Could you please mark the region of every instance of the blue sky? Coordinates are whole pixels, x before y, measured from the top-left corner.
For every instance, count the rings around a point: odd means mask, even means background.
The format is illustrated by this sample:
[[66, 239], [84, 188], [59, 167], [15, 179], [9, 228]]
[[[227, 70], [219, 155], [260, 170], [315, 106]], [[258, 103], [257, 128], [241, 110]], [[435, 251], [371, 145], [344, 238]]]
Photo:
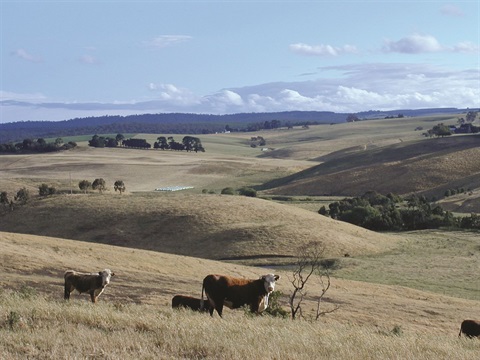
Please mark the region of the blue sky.
[[198, 1], [88, 1], [0, 0], [0, 122], [35, 120], [60, 120], [86, 116], [167, 112], [209, 113], [214, 114], [300, 110], [332, 111], [353, 113], [366, 110], [388, 110], [439, 107], [480, 108], [480, 1], [356, 1], [253, 1], [248, 0]]

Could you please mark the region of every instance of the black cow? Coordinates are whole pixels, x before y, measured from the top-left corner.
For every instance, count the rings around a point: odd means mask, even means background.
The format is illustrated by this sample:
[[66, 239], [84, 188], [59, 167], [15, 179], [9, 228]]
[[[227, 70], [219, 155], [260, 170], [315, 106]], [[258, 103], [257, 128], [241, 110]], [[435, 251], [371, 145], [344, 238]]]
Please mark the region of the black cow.
[[462, 333], [466, 336], [470, 338], [476, 337], [480, 337], [480, 321], [472, 320], [464, 320], [461, 324], [459, 335], [459, 338], [462, 334]]

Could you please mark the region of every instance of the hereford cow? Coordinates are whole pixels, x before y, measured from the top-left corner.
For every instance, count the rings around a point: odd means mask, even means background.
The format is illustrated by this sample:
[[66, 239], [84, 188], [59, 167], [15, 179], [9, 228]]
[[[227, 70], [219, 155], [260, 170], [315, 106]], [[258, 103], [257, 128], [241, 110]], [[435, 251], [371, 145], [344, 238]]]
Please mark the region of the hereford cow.
[[200, 299], [188, 296], [181, 295], [177, 295], [172, 298], [172, 308], [182, 308], [180, 307], [188, 308], [192, 310], [197, 311], [206, 312], [210, 310], [210, 306], [209, 302], [202, 301], [202, 299]]
[[459, 335], [459, 337], [460, 337], [462, 333], [466, 336], [471, 338], [474, 337], [480, 337], [480, 321], [472, 320], [464, 320], [461, 324]]
[[65, 283], [64, 299], [67, 300], [70, 298], [70, 294], [73, 290], [77, 290], [80, 293], [89, 293], [93, 303], [95, 303], [99, 295], [103, 292], [105, 288], [110, 282], [111, 277], [115, 275], [110, 269], [106, 269], [96, 273], [83, 273], [72, 270], [66, 271], [64, 275]]
[[260, 313], [266, 309], [268, 305], [268, 295], [274, 291], [275, 283], [280, 277], [279, 275], [267, 274], [256, 280], [251, 280], [235, 278], [221, 275], [209, 275], [204, 278], [202, 289], [202, 302], [204, 291], [211, 306], [209, 312], [212, 317], [215, 309], [221, 318], [224, 305], [231, 309], [239, 308], [244, 305], [249, 305], [251, 313]]

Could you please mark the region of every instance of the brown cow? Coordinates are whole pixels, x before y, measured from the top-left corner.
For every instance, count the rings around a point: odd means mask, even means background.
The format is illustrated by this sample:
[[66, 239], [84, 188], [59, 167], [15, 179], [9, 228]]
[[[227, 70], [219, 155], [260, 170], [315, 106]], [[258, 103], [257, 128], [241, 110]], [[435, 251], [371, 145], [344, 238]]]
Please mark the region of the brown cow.
[[192, 310], [197, 311], [206, 312], [210, 310], [210, 305], [208, 301], [206, 302], [201, 299], [196, 298], [189, 296], [179, 295], [177, 295], [172, 298], [172, 308], [178, 308], [182, 307], [191, 309]]
[[472, 320], [464, 320], [461, 324], [459, 335], [459, 337], [460, 337], [462, 333], [466, 336], [470, 338], [475, 337], [480, 337], [480, 321]]
[[66, 271], [64, 275], [65, 282], [64, 295], [64, 300], [69, 300], [71, 292], [76, 289], [79, 293], [89, 293], [93, 304], [110, 282], [111, 277], [115, 275], [110, 269], [106, 269], [96, 273], [83, 273], [72, 270]]
[[243, 279], [220, 275], [209, 275], [204, 278], [202, 289], [202, 301], [204, 291], [211, 306], [209, 312], [212, 317], [215, 309], [221, 318], [224, 305], [231, 309], [239, 308], [244, 305], [249, 305], [251, 313], [260, 313], [266, 309], [268, 305], [268, 295], [275, 290], [275, 281], [279, 279], [280, 275], [268, 274], [256, 280]]

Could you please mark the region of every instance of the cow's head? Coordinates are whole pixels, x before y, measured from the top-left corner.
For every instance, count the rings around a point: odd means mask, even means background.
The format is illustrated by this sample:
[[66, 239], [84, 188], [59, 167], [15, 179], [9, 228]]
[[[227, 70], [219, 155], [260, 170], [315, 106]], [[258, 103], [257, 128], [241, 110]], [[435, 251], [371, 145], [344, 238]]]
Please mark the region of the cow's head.
[[100, 274], [102, 277], [102, 285], [104, 286], [108, 284], [109, 284], [110, 280], [111, 277], [115, 275], [110, 269], [106, 269], [104, 270], [99, 272], [99, 276]]
[[279, 275], [269, 274], [265, 275], [264, 274], [261, 278], [264, 282], [265, 290], [269, 293], [273, 292], [275, 287], [275, 281], [279, 279], [280, 277]]

